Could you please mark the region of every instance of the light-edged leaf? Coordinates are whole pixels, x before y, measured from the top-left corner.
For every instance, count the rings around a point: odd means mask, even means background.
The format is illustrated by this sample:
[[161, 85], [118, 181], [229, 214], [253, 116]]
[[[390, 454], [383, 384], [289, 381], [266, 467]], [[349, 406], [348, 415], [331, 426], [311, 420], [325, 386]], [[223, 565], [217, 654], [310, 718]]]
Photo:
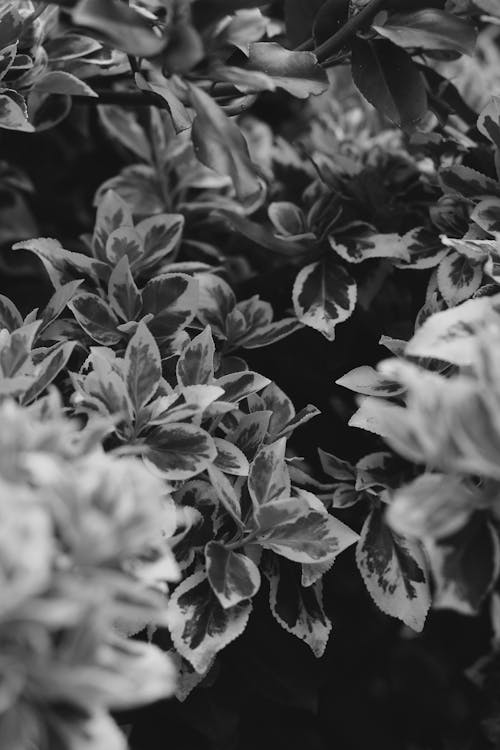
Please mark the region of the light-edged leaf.
[[129, 261], [131, 265], [139, 259], [140, 259], [143, 253], [143, 245], [142, 240], [135, 228], [127, 226], [120, 226], [113, 230], [107, 237], [105, 251], [107, 260], [111, 264], [116, 264], [124, 257], [128, 257]]
[[405, 244], [400, 236], [394, 233], [378, 234], [369, 228], [364, 231], [362, 227], [358, 232], [354, 230], [352, 234], [345, 238], [341, 237], [337, 238], [330, 236], [328, 238], [331, 248], [347, 262], [356, 264], [374, 258], [384, 258], [407, 261], [410, 257]]
[[438, 608], [452, 609], [466, 615], [476, 615], [482, 603], [495, 585], [500, 572], [500, 545], [497, 531], [483, 512], [477, 512], [461, 530], [445, 539], [435, 542], [426, 542], [426, 548], [436, 586], [433, 605]]
[[191, 340], [191, 341], [183, 350], [177, 364], [177, 377], [180, 383], [185, 386], [200, 384], [208, 384], [212, 382], [214, 378], [214, 365], [215, 345], [212, 336], [210, 326], [207, 325], [203, 331]]
[[207, 472], [212, 486], [220, 503], [223, 507], [236, 522], [238, 526], [241, 526], [241, 508], [240, 495], [235, 486], [225, 474], [217, 467], [213, 463], [207, 466]]
[[11, 333], [15, 330], [23, 326], [23, 319], [20, 312], [11, 300], [7, 297], [3, 295], [0, 295], [0, 329], [6, 329]]
[[439, 173], [439, 180], [445, 193], [449, 193], [461, 196], [467, 198], [475, 199], [490, 196], [500, 197], [500, 183], [469, 167], [462, 165], [454, 165], [454, 166], [442, 169]]
[[97, 93], [86, 83], [67, 71], [57, 70], [53, 70], [47, 72], [37, 79], [35, 85], [35, 91], [42, 93], [63, 95], [97, 97]]
[[356, 283], [344, 267], [330, 260], [316, 262], [306, 266], [298, 274], [293, 287], [293, 303], [296, 316], [304, 325], [309, 326], [321, 332], [329, 341], [333, 341], [335, 337], [335, 328], [337, 324], [349, 318], [353, 311], [356, 303], [357, 293]]
[[118, 228], [125, 227], [133, 228], [133, 223], [131, 210], [128, 204], [113, 190], [107, 190], [100, 199], [98, 204], [96, 220], [93, 237], [93, 252], [96, 258], [108, 264], [108, 257], [106, 253], [106, 246], [109, 235]]
[[284, 497], [289, 497], [291, 492], [290, 476], [285, 461], [286, 439], [282, 438], [266, 446], [260, 448], [250, 466], [248, 481], [249, 492], [256, 509], [262, 505]]
[[355, 368], [345, 375], [335, 381], [336, 384], [358, 393], [368, 396], [390, 397], [397, 396], [404, 392], [404, 387], [399, 383], [391, 380], [381, 374], [371, 366], [362, 366]]
[[67, 304], [81, 327], [94, 341], [105, 346], [111, 346], [121, 340], [121, 335], [117, 328], [119, 322], [111, 308], [101, 298], [94, 294], [88, 293], [79, 293]]
[[231, 608], [241, 602], [252, 598], [259, 591], [261, 580], [259, 569], [249, 557], [241, 553], [228, 549], [221, 543], [211, 541], [205, 547], [205, 558], [207, 577], [210, 584], [221, 605], [225, 609]]
[[463, 366], [475, 361], [477, 354], [476, 340], [479, 332], [485, 328], [489, 323], [500, 323], [500, 295], [495, 295], [491, 297], [480, 297], [466, 301], [456, 307], [436, 313], [427, 319], [408, 343], [406, 349], [406, 354], [410, 356], [425, 357], [432, 357]]
[[24, 132], [33, 132], [35, 129], [32, 123], [28, 121], [27, 108], [24, 100], [21, 95], [16, 92], [9, 89], [4, 89], [0, 95], [0, 128], [2, 128]]
[[50, 238], [35, 238], [14, 244], [12, 250], [27, 250], [34, 253], [42, 262], [51, 282], [56, 289], [66, 283], [75, 279], [75, 275], [89, 277], [93, 279], [107, 279], [109, 275], [109, 269], [104, 263], [77, 252], [66, 251], [58, 241]]
[[36, 367], [34, 380], [22, 396], [21, 401], [22, 404], [28, 404], [34, 401], [39, 395], [43, 393], [46, 389], [55, 379], [60, 372], [65, 368], [74, 349], [74, 342], [67, 342], [59, 345], [44, 358]]
[[261, 390], [270, 383], [269, 379], [257, 373], [250, 371], [244, 371], [229, 374], [216, 379], [213, 383], [224, 390], [221, 400], [233, 403], [237, 403], [248, 396]]
[[237, 476], [248, 476], [249, 470], [249, 463], [244, 453], [234, 444], [228, 440], [216, 436], [214, 439], [217, 449], [217, 456], [213, 464], [224, 473]]
[[384, 519], [385, 508], [383, 504], [375, 503], [363, 526], [360, 539], [356, 548], [356, 558], [357, 564], [368, 591], [376, 604], [383, 612], [401, 620], [409, 627], [418, 632], [422, 631], [431, 602], [431, 596], [424, 552], [418, 542], [398, 536], [389, 528]]
[[135, 320], [142, 308], [142, 297], [132, 275], [128, 256], [124, 255], [119, 261], [111, 273], [108, 283], [108, 300], [115, 314], [124, 321], [127, 322]]
[[445, 256], [438, 267], [437, 274], [438, 289], [448, 305], [452, 307], [457, 305], [471, 297], [481, 284], [483, 273], [481, 266], [476, 263], [472, 263], [466, 256], [452, 251]]
[[145, 324], [141, 322], [137, 327], [136, 332], [127, 345], [123, 362], [124, 376], [129, 396], [137, 416], [142, 409], [154, 396], [160, 384], [162, 373], [160, 352], [154, 338]]
[[299, 571], [296, 565], [286, 563], [280, 560], [275, 563], [267, 573], [270, 585], [270, 596], [269, 600], [271, 611], [278, 622], [285, 630], [304, 641], [311, 649], [314, 655], [319, 658], [324, 654], [332, 627], [331, 621], [324, 612], [322, 584], [318, 582], [306, 588], [301, 585]]
[[257, 510], [256, 518], [259, 528], [258, 542], [263, 547], [294, 562], [305, 563], [317, 563], [330, 560], [358, 540], [358, 535], [342, 522], [327, 513], [324, 508], [313, 509], [303, 498], [311, 493], [302, 492], [300, 497], [277, 499], [261, 505]]
[[424, 227], [417, 227], [410, 230], [400, 238], [401, 243], [405, 246], [408, 256], [408, 260], [398, 260], [393, 263], [399, 268], [411, 268], [417, 270], [429, 269], [437, 266], [448, 251], [441, 241], [437, 234]]
[[213, 439], [205, 430], [192, 424], [178, 423], [170, 423], [156, 428], [148, 437], [148, 444], [144, 454], [162, 473], [169, 480], [184, 480], [195, 476], [205, 470], [215, 459], [217, 452]]
[[199, 673], [204, 674], [211, 664], [217, 653], [243, 633], [246, 627], [251, 610], [251, 602], [247, 599], [228, 609], [223, 608], [213, 591], [204, 572], [198, 571], [185, 579], [176, 589], [169, 600], [167, 613], [171, 638], [176, 649]]
[[213, 336], [220, 338], [225, 338], [226, 328], [226, 318], [236, 305], [236, 299], [234, 293], [228, 283], [216, 275], [207, 273], [198, 275], [197, 279], [199, 286], [199, 304], [197, 316], [203, 325], [208, 325], [211, 327]]
[[0, 369], [5, 378], [12, 378], [17, 375], [25, 375], [23, 371], [25, 364], [29, 362], [34, 340], [40, 325], [40, 320], [32, 323], [22, 326], [6, 336], [2, 336], [2, 345], [0, 349]]
[[155, 337], [159, 339], [172, 337], [188, 325], [195, 316], [198, 305], [198, 287], [196, 279], [190, 277], [184, 274], [163, 274], [150, 280], [142, 290], [143, 306], [143, 313], [153, 315], [153, 319], [148, 326]]
[[495, 145], [497, 149], [500, 149], [500, 97], [496, 96], [492, 96], [487, 105], [482, 110], [478, 118], [477, 125], [478, 130], [484, 135]]
[[41, 314], [42, 323], [39, 330], [39, 335], [55, 321], [75, 295], [82, 282], [81, 280], [75, 280], [59, 287], [52, 296]]
[[160, 262], [169, 258], [175, 251], [181, 241], [185, 220], [183, 214], [165, 214], [161, 213], [145, 219], [137, 224], [136, 231], [142, 239], [143, 247], [143, 255], [137, 263], [142, 273]]
[[476, 222], [479, 226], [487, 232], [495, 236], [496, 240], [500, 239], [500, 198], [491, 197], [483, 199], [474, 209], [471, 214], [471, 219]]
[[243, 453], [249, 461], [253, 460], [257, 452], [263, 443], [268, 431], [269, 424], [272, 417], [272, 412], [268, 410], [264, 410], [241, 415], [237, 426], [228, 436], [231, 440]]

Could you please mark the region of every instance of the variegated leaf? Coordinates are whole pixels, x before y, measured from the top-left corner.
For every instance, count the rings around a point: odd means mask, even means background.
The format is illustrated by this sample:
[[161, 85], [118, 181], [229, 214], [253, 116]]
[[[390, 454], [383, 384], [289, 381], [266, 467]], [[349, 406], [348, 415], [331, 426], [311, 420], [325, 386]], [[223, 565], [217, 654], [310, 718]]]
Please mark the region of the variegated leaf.
[[354, 230], [353, 234], [345, 238], [341, 237], [336, 239], [332, 235], [328, 238], [330, 246], [338, 255], [348, 262], [357, 264], [369, 259], [376, 258], [387, 258], [408, 261], [410, 257], [405, 244], [401, 241], [401, 237], [397, 234], [377, 234], [369, 229], [358, 233]]
[[480, 198], [488, 196], [500, 196], [500, 183], [469, 167], [461, 165], [456, 165], [451, 167], [443, 169], [439, 174], [439, 178], [444, 192], [459, 195], [465, 198]]
[[140, 413], [141, 409], [153, 398], [160, 384], [162, 373], [160, 352], [152, 335], [144, 323], [139, 323], [136, 332], [128, 343], [124, 358], [124, 376], [128, 392], [136, 414]]
[[438, 268], [437, 275], [437, 281], [439, 290], [448, 305], [452, 307], [470, 298], [481, 284], [483, 273], [481, 266], [476, 263], [471, 263], [467, 257], [456, 252], [452, 251], [442, 260]]
[[248, 476], [249, 468], [249, 463], [244, 453], [235, 445], [231, 441], [216, 437], [214, 439], [217, 449], [217, 455], [214, 464], [217, 468], [227, 474], [238, 476]]
[[395, 534], [384, 521], [385, 505], [376, 503], [364, 524], [356, 550], [357, 564], [369, 593], [378, 607], [384, 612], [403, 621], [407, 626], [419, 632], [423, 629], [427, 613], [432, 602], [428, 580], [426, 560], [422, 549], [418, 543]]
[[169, 601], [167, 613], [169, 620], [169, 628], [173, 643], [178, 652], [200, 673], [204, 674], [211, 664], [217, 653], [244, 632], [251, 610], [251, 602], [247, 599], [228, 609], [224, 609], [213, 592], [204, 571], [197, 571], [182, 582], [175, 590]]
[[156, 339], [172, 337], [187, 326], [195, 316], [198, 306], [198, 289], [196, 280], [184, 274], [164, 274], [150, 280], [142, 290], [143, 302], [143, 313], [154, 315], [149, 327]]
[[117, 229], [122, 227], [133, 228], [133, 222], [130, 208], [116, 192], [109, 190], [101, 197], [98, 206], [92, 246], [94, 255], [97, 259], [107, 263], [108, 259], [106, 252], [107, 241], [110, 234]]
[[259, 569], [251, 559], [245, 555], [228, 549], [221, 543], [211, 541], [205, 547], [205, 561], [208, 580], [223, 609], [227, 609], [253, 597], [259, 591], [261, 580]]
[[250, 466], [248, 481], [249, 492], [256, 510], [262, 505], [280, 498], [289, 497], [291, 492], [291, 486], [289, 474], [285, 461], [286, 439], [283, 438], [267, 446], [261, 447]]
[[477, 614], [483, 601], [493, 588], [500, 572], [500, 545], [497, 531], [484, 513], [478, 511], [460, 531], [438, 542], [426, 542], [426, 548], [436, 587], [434, 598], [434, 606], [454, 610], [467, 615]]
[[88, 293], [78, 293], [68, 304], [68, 305], [80, 326], [94, 341], [105, 346], [111, 346], [121, 340], [121, 335], [117, 328], [119, 322], [111, 308], [101, 298], [94, 294]]
[[134, 281], [130, 268], [129, 256], [124, 255], [119, 261], [111, 273], [108, 283], [108, 298], [111, 306], [115, 314], [125, 322], [134, 321], [140, 313], [142, 306], [142, 299], [139, 290]]
[[361, 366], [352, 370], [348, 373], [335, 381], [336, 384], [358, 393], [368, 396], [390, 397], [399, 395], [404, 392], [404, 388], [400, 384], [385, 377], [378, 372], [372, 366]]
[[210, 327], [207, 325], [203, 332], [194, 337], [182, 352], [177, 364], [177, 377], [180, 383], [185, 386], [200, 384], [208, 384], [212, 382], [214, 378], [214, 361], [215, 347], [212, 336]]
[[144, 454], [162, 473], [169, 480], [181, 480], [188, 479], [204, 471], [215, 459], [217, 452], [213, 438], [204, 430], [191, 424], [179, 423], [170, 423], [154, 429], [148, 436], [148, 444]]
[[482, 229], [491, 234], [498, 240], [500, 240], [500, 198], [492, 198], [484, 198], [474, 209], [471, 215], [471, 219], [477, 223]]
[[280, 560], [276, 562], [268, 572], [268, 576], [270, 584], [270, 605], [271, 611], [278, 622], [285, 630], [304, 641], [311, 649], [314, 655], [319, 658], [324, 654], [332, 627], [331, 621], [325, 613], [323, 606], [322, 584], [319, 582], [307, 588], [302, 587], [300, 581], [300, 569], [296, 566]]
[[177, 248], [181, 239], [184, 226], [184, 216], [180, 214], [157, 214], [142, 221], [136, 226], [136, 230], [142, 239], [144, 251], [138, 265], [142, 273], [169, 257]]
[[350, 317], [354, 309], [357, 296], [356, 284], [350, 275], [344, 267], [329, 260], [312, 263], [301, 270], [296, 278], [293, 289], [293, 299], [295, 314], [302, 323], [319, 331], [330, 341], [335, 339], [335, 326]]
[[37, 365], [35, 372], [35, 379], [22, 396], [21, 403], [28, 404], [35, 400], [54, 380], [67, 364], [74, 347], [74, 342], [68, 342], [59, 345], [44, 358], [41, 363]]

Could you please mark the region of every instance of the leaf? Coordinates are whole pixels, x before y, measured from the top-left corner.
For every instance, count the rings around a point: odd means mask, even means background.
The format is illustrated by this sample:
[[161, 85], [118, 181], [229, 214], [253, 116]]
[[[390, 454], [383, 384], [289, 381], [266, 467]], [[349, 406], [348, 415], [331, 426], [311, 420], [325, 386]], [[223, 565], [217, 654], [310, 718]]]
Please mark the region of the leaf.
[[236, 305], [236, 298], [229, 284], [219, 277], [214, 274], [201, 274], [197, 277], [199, 286], [199, 304], [197, 316], [203, 325], [210, 325], [213, 336], [225, 338], [226, 326], [226, 318]]
[[426, 561], [422, 550], [418, 543], [395, 534], [384, 521], [384, 505], [376, 503], [363, 526], [360, 539], [356, 549], [356, 561], [368, 591], [376, 604], [383, 612], [401, 620], [409, 627], [418, 632], [422, 630], [431, 602], [431, 597], [426, 569]]
[[124, 255], [119, 261], [111, 273], [108, 283], [108, 299], [112, 309], [116, 315], [126, 322], [135, 320], [142, 308], [142, 300], [141, 295], [136, 285], [131, 272], [128, 256]]
[[123, 370], [128, 393], [137, 416], [145, 406], [153, 398], [157, 391], [162, 377], [161, 359], [158, 347], [152, 335], [145, 324], [141, 322], [137, 327], [135, 334], [130, 340], [126, 349], [123, 364]]
[[133, 222], [130, 208], [114, 190], [108, 190], [99, 201], [93, 237], [93, 252], [95, 257], [104, 262], [108, 263], [108, 257], [106, 253], [106, 246], [109, 235], [118, 228], [126, 227], [133, 228]]
[[282, 438], [277, 441], [261, 448], [258, 452], [250, 466], [248, 481], [249, 492], [256, 509], [266, 503], [285, 497], [289, 497], [291, 492], [291, 486], [289, 474], [285, 461], [286, 439]]
[[205, 165], [220, 174], [231, 178], [239, 200], [252, 203], [262, 190], [255, 167], [251, 161], [246, 141], [239, 127], [230, 120], [210, 96], [197, 87], [190, 85], [189, 90], [190, 101], [197, 114], [192, 126], [192, 141], [197, 158]]
[[244, 414], [241, 416], [238, 424], [234, 431], [228, 435], [233, 443], [241, 450], [248, 460], [252, 460], [262, 444], [267, 434], [269, 423], [272, 415], [272, 411], [259, 411], [249, 414]]
[[136, 230], [142, 239], [144, 248], [143, 255], [137, 263], [143, 273], [160, 261], [164, 260], [176, 250], [181, 241], [185, 220], [183, 214], [158, 214], [142, 221], [136, 226]]
[[281, 431], [296, 415], [295, 409], [291, 400], [275, 383], [270, 383], [260, 394], [263, 404], [263, 408], [271, 412], [272, 416], [269, 425], [269, 434], [275, 434]]
[[81, 327], [94, 341], [105, 346], [111, 346], [121, 340], [121, 333], [117, 330], [118, 320], [112, 310], [101, 298], [94, 294], [88, 293], [79, 293], [67, 304]]
[[471, 219], [477, 223], [482, 229], [500, 239], [500, 198], [485, 198], [475, 207], [471, 214]]
[[226, 609], [233, 607], [241, 602], [252, 598], [259, 591], [261, 580], [259, 569], [251, 559], [245, 555], [225, 548], [223, 544], [211, 540], [205, 547], [205, 557], [207, 578], [222, 607]]
[[4, 89], [0, 96], [0, 128], [2, 128], [24, 132], [34, 132], [35, 128], [27, 119], [27, 109], [23, 98], [17, 92]]
[[333, 341], [335, 337], [335, 325], [349, 318], [354, 309], [357, 295], [356, 284], [346, 269], [342, 266], [327, 259], [326, 261], [312, 263], [301, 270], [297, 276], [293, 289], [293, 300], [295, 313], [301, 322], [321, 332], [329, 341]]
[[439, 180], [444, 192], [458, 195], [467, 198], [480, 198], [484, 196], [494, 195], [500, 198], [500, 183], [469, 167], [461, 165], [457, 165], [443, 169], [439, 173]]
[[0, 48], [0, 80], [3, 79], [6, 74], [9, 70], [16, 57], [18, 47], [17, 42], [9, 45], [4, 48]]
[[65, 368], [74, 349], [74, 342], [67, 342], [58, 346], [46, 357], [42, 361], [36, 368], [34, 380], [21, 397], [21, 403], [24, 405], [31, 403], [52, 383], [60, 372]]
[[76, 280], [58, 287], [50, 299], [42, 313], [41, 317], [42, 323], [38, 332], [39, 336], [50, 324], [56, 320], [68, 304], [74, 297], [82, 282], [81, 280]]
[[400, 383], [390, 380], [382, 375], [371, 366], [361, 366], [352, 370], [348, 373], [335, 381], [337, 385], [347, 388], [357, 393], [369, 396], [391, 397], [399, 395], [404, 392], [404, 388]]
[[286, 318], [279, 321], [273, 322], [261, 327], [254, 331], [243, 337], [239, 344], [243, 348], [248, 349], [261, 348], [272, 344], [287, 337], [303, 327], [303, 324], [295, 318]]
[[495, 145], [497, 149], [500, 149], [500, 97], [496, 96], [492, 96], [486, 107], [483, 108], [479, 116], [477, 123], [478, 130], [490, 140]]
[[316, 563], [329, 560], [357, 541], [358, 535], [347, 526], [323, 510], [312, 510], [301, 499], [288, 497], [271, 501], [261, 505], [257, 510], [256, 518], [259, 528], [258, 541], [261, 546], [292, 561], [302, 563]]
[[[137, 87], [142, 90], [155, 93], [159, 100], [166, 103], [172, 119], [172, 124], [177, 135], [187, 130], [191, 127], [193, 117], [191, 112], [187, 109], [177, 95], [168, 78], [162, 77], [161, 84], [149, 82], [141, 73], [135, 73], [134, 77]], [[184, 61], [189, 68], [189, 62], [184, 54]], [[195, 55], [197, 54], [197, 50], [195, 50]], [[173, 72], [173, 68], [169, 69]]]
[[471, 263], [467, 257], [455, 252], [450, 252], [441, 262], [438, 268], [437, 275], [437, 280], [439, 291], [449, 306], [454, 306], [470, 298], [479, 287], [483, 277], [483, 272], [481, 266], [476, 263]]
[[217, 451], [212, 437], [204, 430], [191, 424], [177, 423], [170, 423], [154, 429], [148, 436], [148, 442], [145, 454], [150, 461], [159, 469], [168, 480], [184, 480], [195, 476], [203, 471], [214, 461]]
[[341, 459], [334, 455], [328, 453], [320, 448], [318, 448], [318, 453], [323, 471], [329, 476], [339, 481], [344, 481], [351, 482], [354, 478], [354, 467], [348, 462]]
[[118, 263], [124, 257], [128, 257], [129, 261], [131, 265], [140, 260], [143, 252], [143, 246], [141, 238], [136, 230], [131, 227], [123, 226], [117, 228], [111, 232], [107, 238], [105, 250], [105, 254], [108, 261], [112, 264]]
[[323, 595], [321, 582], [304, 589], [300, 584], [299, 571], [294, 565], [284, 564], [281, 560], [273, 566], [268, 575], [270, 586], [270, 605], [271, 611], [278, 622], [286, 631], [305, 641], [317, 658], [322, 657], [327, 645], [332, 625], [323, 608]]
[[412, 12], [391, 14], [386, 22], [382, 24], [373, 24], [373, 28], [380, 34], [401, 47], [413, 49], [418, 48], [430, 50], [453, 50], [468, 55], [473, 55], [476, 44], [476, 31], [471, 23], [451, 13], [432, 8], [425, 9]]
[[23, 323], [23, 319], [17, 308], [11, 300], [4, 295], [0, 295], [0, 329], [6, 329], [11, 333], [15, 330], [22, 327]]
[[250, 70], [261, 71], [271, 78], [276, 86], [283, 89], [296, 98], [306, 98], [311, 95], [318, 95], [328, 88], [328, 77], [312, 52], [288, 50], [274, 42], [254, 42], [249, 45], [249, 53], [246, 69]]
[[215, 436], [214, 440], [217, 450], [217, 455], [214, 464], [217, 468], [227, 474], [238, 476], [248, 476], [249, 470], [249, 463], [244, 453], [235, 445], [228, 440]]
[[143, 304], [143, 314], [153, 314], [153, 319], [148, 326], [156, 339], [172, 337], [190, 323], [196, 314], [198, 303], [197, 295], [198, 289], [196, 280], [184, 274], [164, 274], [150, 280], [142, 290]]
[[74, 279], [74, 272], [96, 279], [101, 278], [107, 278], [109, 272], [107, 266], [100, 262], [80, 253], [66, 251], [58, 241], [50, 238], [37, 238], [17, 243], [13, 246], [14, 250], [22, 249], [32, 252], [39, 257], [53, 285], [56, 289], [62, 285]]
[[356, 427], [373, 433], [382, 437], [386, 437], [386, 422], [381, 420], [379, 412], [379, 404], [382, 402], [380, 398], [363, 396], [358, 399], [359, 407], [347, 424], [351, 427]]
[[398, 234], [376, 234], [370, 229], [365, 230], [361, 229], [358, 233], [355, 229], [353, 234], [345, 238], [341, 237], [335, 239], [331, 236], [328, 237], [329, 244], [333, 250], [345, 260], [350, 263], [360, 263], [366, 260], [374, 258], [386, 258], [400, 260], [409, 260], [409, 256], [406, 247], [401, 238]]
[[399, 260], [394, 263], [398, 268], [411, 268], [416, 270], [432, 268], [438, 265], [447, 252], [447, 248], [443, 246], [442, 242], [436, 234], [423, 227], [416, 227], [408, 232], [400, 238], [401, 242], [404, 246], [408, 255], [409, 260]]
[[477, 357], [476, 339], [480, 331], [485, 329], [489, 322], [496, 323], [500, 322], [500, 294], [492, 297], [482, 297], [469, 300], [453, 308], [436, 313], [427, 319], [407, 344], [406, 351], [407, 356], [432, 357], [463, 366], [473, 363]]
[[0, 367], [4, 377], [11, 378], [18, 374], [23, 374], [22, 369], [26, 362], [30, 360], [31, 352], [33, 346], [33, 342], [41, 322], [37, 321], [23, 326], [14, 331], [3, 341], [0, 350]]
[[34, 87], [37, 92], [43, 93], [63, 95], [97, 97], [97, 93], [88, 85], [75, 76], [65, 71], [56, 71], [49, 71], [37, 79]]
[[220, 503], [227, 512], [240, 527], [242, 526], [241, 519], [241, 509], [240, 496], [235, 487], [220, 469], [213, 464], [207, 466], [207, 472], [212, 486]]
[[200, 673], [206, 673], [217, 653], [244, 632], [251, 610], [251, 603], [246, 600], [228, 609], [223, 608], [214, 593], [204, 573], [199, 570], [182, 582], [175, 590], [168, 603], [167, 615], [169, 620], [169, 628], [173, 643], [178, 652]]
[[477, 512], [460, 531], [435, 544], [429, 542], [426, 546], [429, 556], [430, 564], [436, 584], [436, 591], [434, 597], [434, 607], [452, 609], [466, 615], [477, 614], [482, 603], [495, 584], [500, 571], [500, 545], [497, 532], [484, 513]]
[[403, 129], [414, 129], [425, 117], [428, 107], [425, 85], [422, 74], [406, 52], [387, 40], [376, 40], [368, 41], [355, 36], [352, 45], [352, 53], [351, 64], [354, 83], [364, 97], [392, 122]]
[[177, 377], [179, 382], [184, 386], [200, 384], [210, 384], [214, 379], [214, 361], [215, 347], [210, 328], [207, 324], [203, 332], [194, 337], [184, 350], [179, 358], [177, 365]]
[[151, 162], [152, 160], [151, 146], [145, 132], [138, 122], [135, 112], [129, 111], [122, 107], [111, 105], [99, 105], [98, 110], [99, 118], [105, 129], [113, 139], [117, 141], [142, 161]]
[[156, 32], [153, 28], [151, 21], [137, 10], [116, 0], [79, 0], [72, 12], [72, 20], [75, 26], [84, 28], [111, 47], [122, 50], [128, 54], [140, 57], [152, 57], [159, 54], [165, 47], [167, 43], [167, 37]]
[[257, 373], [249, 371], [243, 371], [229, 374], [216, 379], [213, 383], [225, 391], [219, 400], [235, 403], [262, 389], [270, 383], [269, 379]]
[[[268, 208], [268, 216], [280, 236], [285, 237], [289, 237], [302, 236], [308, 232], [306, 221], [303, 211], [295, 204], [287, 201], [271, 202]], [[313, 240], [315, 235], [312, 235]]]

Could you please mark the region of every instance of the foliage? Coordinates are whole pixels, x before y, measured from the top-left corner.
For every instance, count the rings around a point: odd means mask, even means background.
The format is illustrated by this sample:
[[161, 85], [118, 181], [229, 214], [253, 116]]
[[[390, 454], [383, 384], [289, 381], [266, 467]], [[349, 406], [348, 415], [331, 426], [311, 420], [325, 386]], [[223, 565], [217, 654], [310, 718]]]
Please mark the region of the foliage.
[[[464, 656], [463, 667], [486, 702], [481, 741], [498, 742], [498, 701], [494, 688], [498, 664], [500, 555], [498, 381], [500, 334], [500, 96], [475, 84], [498, 51], [499, 8], [493, 0], [285, 0], [264, 5], [254, 0], [63, 0], [53, 3], [0, 1], [0, 129], [6, 145], [0, 168], [0, 243], [17, 251], [0, 259], [8, 281], [22, 290], [0, 296], [0, 571], [4, 583], [0, 619], [0, 656], [4, 700], [0, 702], [0, 745], [18, 750], [126, 748], [125, 724], [134, 750], [140, 715], [131, 709], [175, 694], [186, 712], [225, 679], [264, 623], [278, 627], [278, 670], [267, 669], [263, 642], [242, 679], [278, 701], [314, 713], [318, 700], [287, 684], [287, 648], [327, 661], [335, 646], [331, 627], [362, 600], [366, 623], [380, 623], [393, 640], [423, 643], [437, 609], [487, 621], [494, 638], [480, 661]], [[211, 747], [239, 747], [226, 684], [224, 707], [199, 712]], [[68, 193], [71, 232], [50, 190]], [[443, 736], [440, 747], [462, 750], [476, 741]], [[414, 735], [397, 748], [427, 748], [426, 740]], [[349, 421], [354, 437], [342, 426], [352, 407], [351, 391], [359, 402]], [[32, 310], [30, 288], [42, 302]]]

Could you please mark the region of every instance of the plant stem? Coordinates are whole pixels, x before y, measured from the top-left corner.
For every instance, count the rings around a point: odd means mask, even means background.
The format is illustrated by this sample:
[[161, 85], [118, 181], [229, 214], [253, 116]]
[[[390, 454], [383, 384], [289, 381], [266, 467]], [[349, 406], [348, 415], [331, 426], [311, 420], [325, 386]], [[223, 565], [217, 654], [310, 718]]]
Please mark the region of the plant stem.
[[114, 91], [93, 89], [98, 94], [98, 98], [76, 95], [72, 97], [73, 103], [82, 103], [88, 105], [112, 104], [135, 107], [142, 106], [153, 106], [165, 109], [169, 109], [166, 101], [153, 92], [139, 91]]
[[320, 63], [332, 57], [345, 46], [345, 45], [355, 34], [359, 29], [371, 21], [376, 14], [383, 8], [386, 0], [371, 0], [360, 11], [353, 16], [334, 34], [316, 48], [314, 48], [314, 39], [308, 39], [296, 48], [297, 51], [312, 50]]

